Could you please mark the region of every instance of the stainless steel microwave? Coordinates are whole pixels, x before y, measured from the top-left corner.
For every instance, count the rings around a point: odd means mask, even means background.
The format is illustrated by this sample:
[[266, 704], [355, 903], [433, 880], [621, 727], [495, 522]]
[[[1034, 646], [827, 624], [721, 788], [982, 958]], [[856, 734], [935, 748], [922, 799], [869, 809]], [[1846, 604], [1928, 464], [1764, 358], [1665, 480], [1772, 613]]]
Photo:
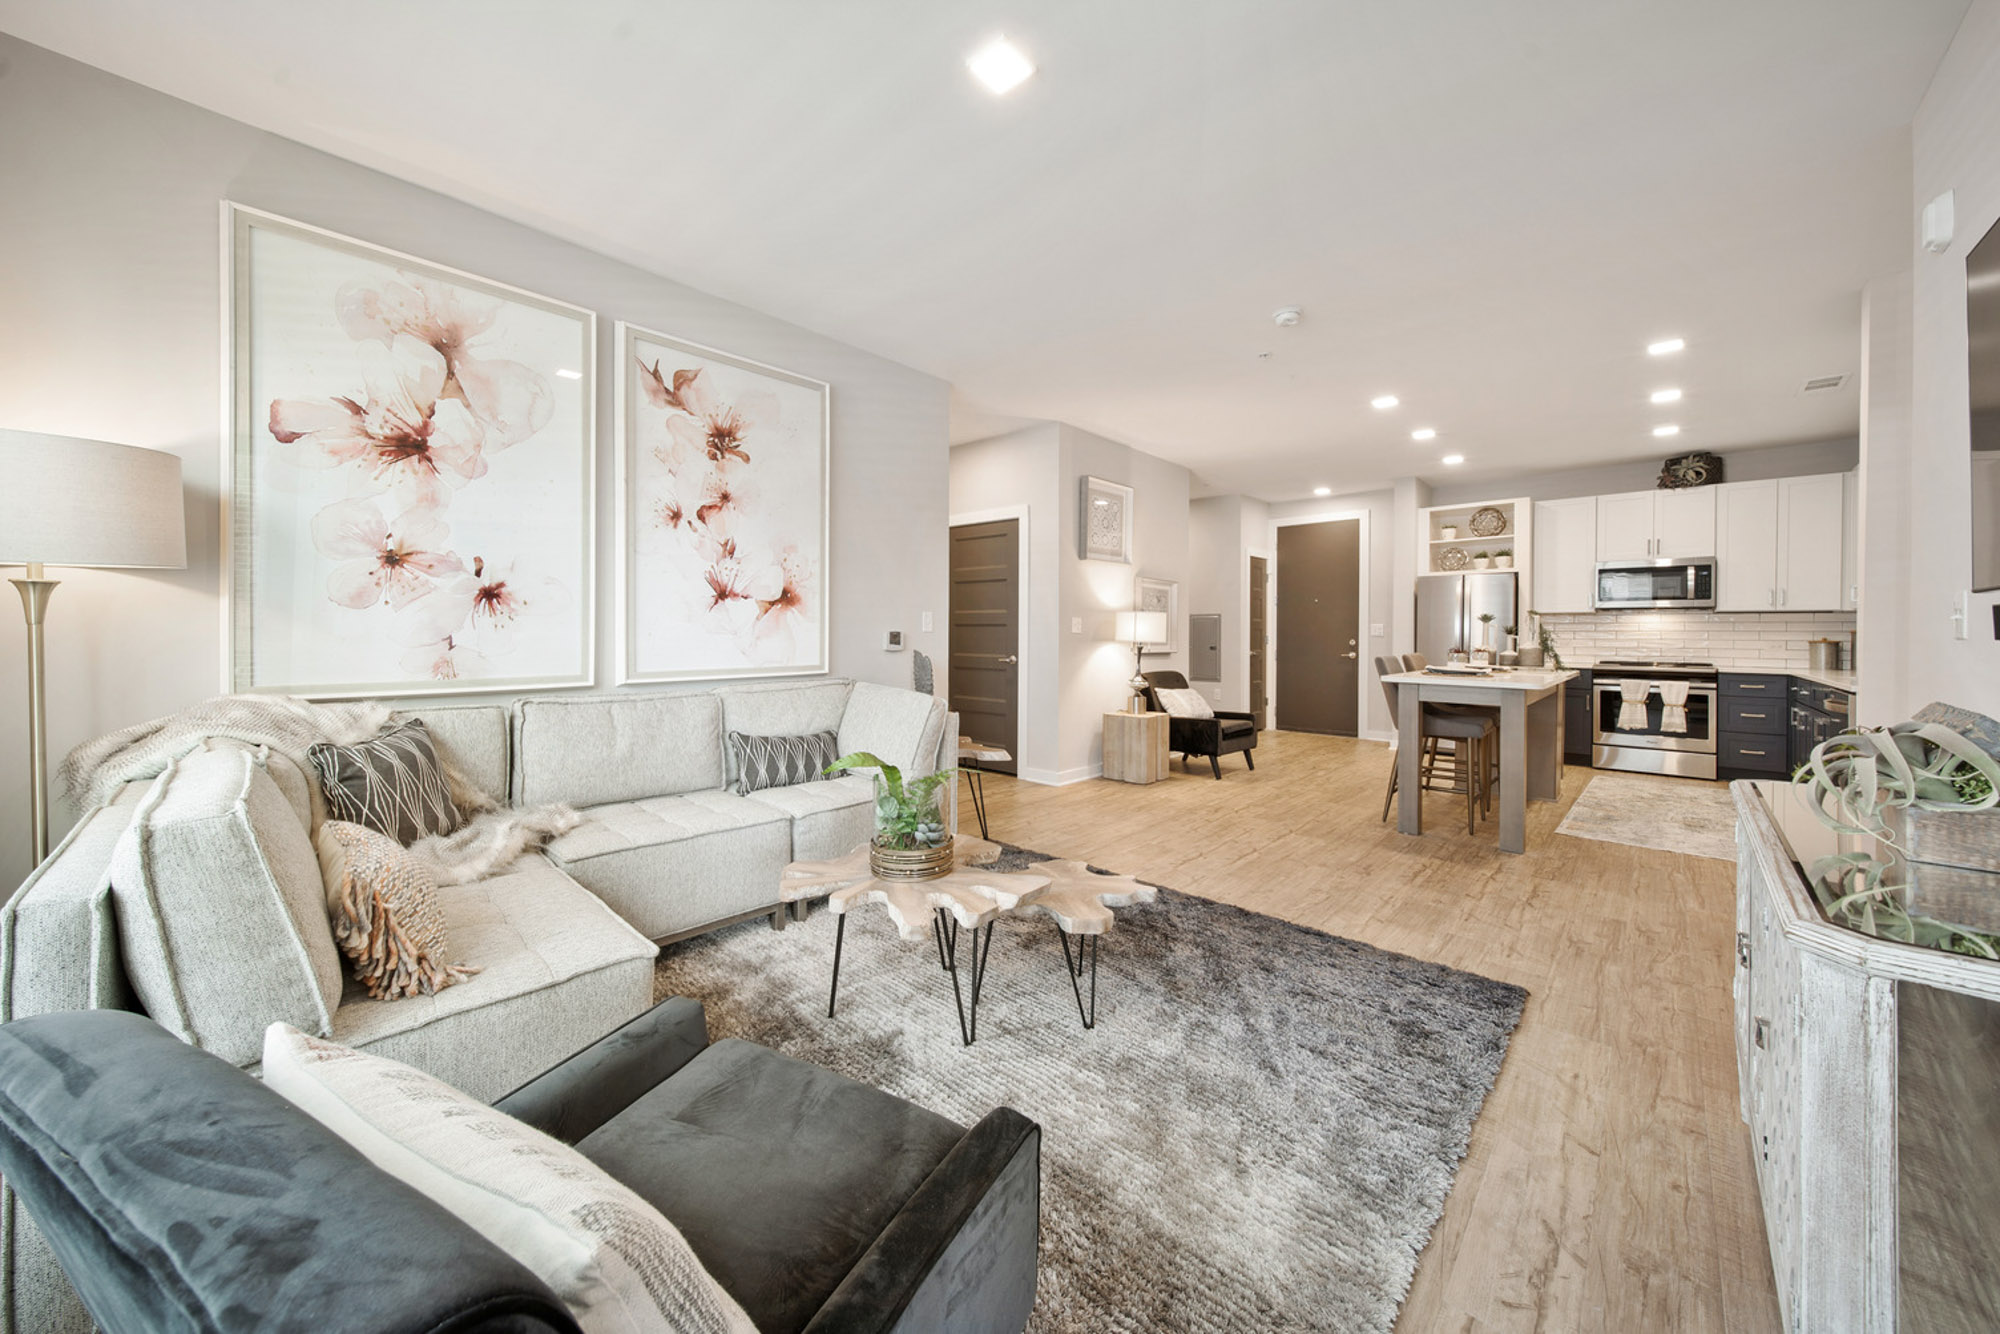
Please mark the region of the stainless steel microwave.
[[1597, 609], [1705, 609], [1715, 607], [1714, 558], [1664, 558], [1607, 562], [1597, 564], [1592, 605]]

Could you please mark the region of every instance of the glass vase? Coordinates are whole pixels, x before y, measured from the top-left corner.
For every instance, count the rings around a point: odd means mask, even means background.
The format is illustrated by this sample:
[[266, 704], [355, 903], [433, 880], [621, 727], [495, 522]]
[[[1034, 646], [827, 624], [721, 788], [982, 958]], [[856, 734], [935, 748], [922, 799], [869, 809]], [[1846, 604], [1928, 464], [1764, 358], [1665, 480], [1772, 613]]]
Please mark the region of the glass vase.
[[874, 831], [870, 845], [871, 870], [878, 878], [913, 880], [937, 878], [950, 872], [954, 866], [953, 834], [955, 780], [949, 773], [939, 782], [905, 780], [900, 786], [893, 786], [879, 770], [874, 775]]

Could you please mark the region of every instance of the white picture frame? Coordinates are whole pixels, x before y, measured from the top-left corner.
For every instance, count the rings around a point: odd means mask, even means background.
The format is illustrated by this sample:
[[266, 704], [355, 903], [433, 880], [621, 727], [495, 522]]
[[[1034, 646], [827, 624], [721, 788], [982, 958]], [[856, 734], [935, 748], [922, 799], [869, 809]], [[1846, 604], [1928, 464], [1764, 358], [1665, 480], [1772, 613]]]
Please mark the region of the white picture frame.
[[830, 669], [830, 487], [831, 387], [822, 381], [621, 320], [616, 329], [617, 682], [621, 684], [826, 674]]
[[593, 311], [322, 228], [224, 200], [222, 207], [224, 382], [228, 436], [223, 471], [224, 690], [296, 694], [320, 699], [523, 691], [587, 686], [595, 680], [596, 317]]
[[1078, 523], [1079, 546], [1081, 558], [1130, 564], [1131, 559], [1131, 535], [1134, 492], [1132, 487], [1086, 475], [1081, 480]]
[[1136, 611], [1164, 611], [1168, 630], [1165, 640], [1140, 645], [1140, 653], [1148, 655], [1164, 655], [1179, 652], [1181, 640], [1181, 626], [1178, 602], [1179, 582], [1146, 576], [1137, 576], [1134, 582], [1133, 606]]

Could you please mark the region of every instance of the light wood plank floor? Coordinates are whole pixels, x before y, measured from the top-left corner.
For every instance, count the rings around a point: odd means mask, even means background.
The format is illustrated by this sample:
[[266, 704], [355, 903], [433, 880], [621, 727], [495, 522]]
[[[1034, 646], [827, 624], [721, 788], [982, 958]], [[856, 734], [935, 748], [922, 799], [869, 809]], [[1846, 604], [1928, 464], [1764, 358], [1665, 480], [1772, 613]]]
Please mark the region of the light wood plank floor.
[[1734, 864], [1554, 834], [1591, 771], [1568, 769], [1560, 803], [1530, 803], [1526, 856], [1500, 854], [1493, 820], [1466, 835], [1461, 797], [1427, 794], [1425, 836], [1406, 839], [1380, 818], [1391, 752], [1380, 743], [1266, 732], [1252, 773], [1233, 755], [1216, 783], [1204, 762], [1151, 787], [1096, 781], [1055, 789], [989, 776], [985, 780], [994, 837], [1097, 864], [1389, 949], [1516, 983], [1530, 991], [1523, 1019], [1400, 1316], [1399, 1331], [1778, 1331], [1780, 1322], [1745, 1127], [1740, 1122], [1731, 1022]]

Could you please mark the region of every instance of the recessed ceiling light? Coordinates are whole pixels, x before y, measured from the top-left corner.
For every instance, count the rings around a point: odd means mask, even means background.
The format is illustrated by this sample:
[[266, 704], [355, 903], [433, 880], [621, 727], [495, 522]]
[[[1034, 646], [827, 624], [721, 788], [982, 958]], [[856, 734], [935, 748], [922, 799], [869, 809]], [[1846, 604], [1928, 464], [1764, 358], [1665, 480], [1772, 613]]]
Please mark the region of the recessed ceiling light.
[[1035, 72], [1035, 67], [1022, 52], [1004, 37], [997, 37], [967, 59], [967, 66], [977, 79], [995, 95], [1003, 95], [1019, 85]]
[[1387, 410], [1397, 407], [1401, 401], [1395, 394], [1385, 394], [1371, 399], [1371, 406], [1378, 410]]
[[1677, 435], [1681, 428], [1674, 424], [1664, 424], [1653, 428], [1652, 433], [1655, 437], [1663, 438]]
[[582, 377], [582, 373], [576, 370], [564, 368], [565, 369], [559, 369], [555, 372], [558, 377], [573, 380], [580, 380]]
[[1465, 462], [1463, 454], [1451, 454], [1442, 457], [1441, 462], [1446, 466], [1457, 466]]
[[1436, 438], [1437, 432], [1434, 428], [1422, 427], [1412, 431], [1411, 438], [1417, 441], [1428, 441]]
[[1685, 346], [1685, 340], [1677, 337], [1650, 343], [1646, 349], [1649, 355], [1660, 356], [1673, 354], [1682, 351]]
[[1682, 390], [1678, 388], [1665, 388], [1651, 392], [1650, 401], [1654, 404], [1666, 404], [1679, 401], [1682, 397]]
[[1297, 306], [1286, 306], [1273, 313], [1274, 324], [1280, 327], [1294, 327], [1299, 323], [1302, 317], [1302, 309]]
[[1331, 495], [1331, 488], [1327, 486], [1319, 486], [1314, 488], [1312, 494], [1317, 497], [1325, 497]]

